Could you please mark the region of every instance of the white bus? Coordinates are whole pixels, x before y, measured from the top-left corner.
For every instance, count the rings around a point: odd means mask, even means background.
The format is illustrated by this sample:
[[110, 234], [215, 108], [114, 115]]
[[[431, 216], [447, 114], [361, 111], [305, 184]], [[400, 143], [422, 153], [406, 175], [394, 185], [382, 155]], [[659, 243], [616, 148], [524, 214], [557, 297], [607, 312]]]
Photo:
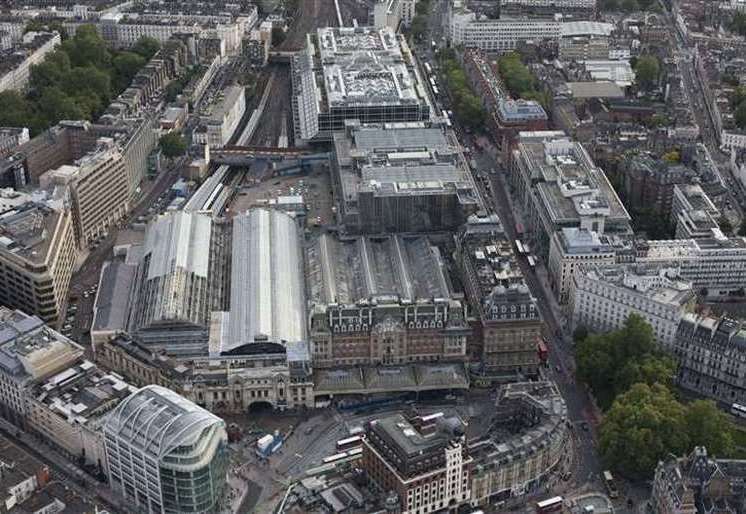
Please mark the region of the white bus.
[[516, 240], [516, 247], [519, 254], [521, 254], [525, 253], [523, 244], [522, 244], [520, 240]]
[[739, 417], [746, 418], [746, 406], [734, 403], [731, 407], [730, 412], [733, 415]]
[[537, 514], [547, 514], [561, 511], [563, 504], [563, 497], [557, 496], [538, 502], [536, 505], [536, 510]]
[[536, 264], [535, 259], [532, 255], [529, 255], [527, 259], [528, 261], [529, 266], [532, 268], [534, 268]]
[[424, 67], [428, 75], [432, 74], [432, 68], [428, 62], [424, 63]]
[[450, 128], [451, 126], [452, 128], [452, 123], [450, 118], [446, 110], [443, 110], [442, 113], [442, 117], [444, 118], [446, 126]]
[[610, 498], [614, 499], [618, 497], [619, 494], [612, 475], [609, 470], [603, 472], [604, 483], [606, 487]]

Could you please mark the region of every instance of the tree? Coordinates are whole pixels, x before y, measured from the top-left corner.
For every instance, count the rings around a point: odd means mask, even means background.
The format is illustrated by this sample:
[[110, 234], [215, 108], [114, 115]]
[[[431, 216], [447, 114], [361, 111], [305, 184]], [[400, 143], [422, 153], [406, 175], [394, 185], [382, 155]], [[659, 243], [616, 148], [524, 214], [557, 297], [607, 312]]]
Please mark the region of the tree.
[[737, 12], [734, 16], [732, 21], [730, 25], [730, 30], [731, 30], [743, 36], [746, 36], [746, 13]]
[[589, 333], [588, 329], [582, 325], [578, 325], [572, 333], [573, 339], [576, 343], [584, 340], [588, 337]]
[[11, 90], [0, 92], [0, 126], [24, 127], [31, 116], [31, 106], [27, 100], [20, 94], [16, 91]]
[[621, 329], [603, 334], [592, 334], [576, 342], [577, 377], [589, 385], [599, 406], [604, 410], [609, 408], [617, 396], [625, 391], [636, 382], [670, 384], [675, 372], [675, 362], [657, 349], [652, 328], [641, 316], [632, 313], [627, 319]]
[[160, 138], [159, 145], [165, 157], [172, 158], [180, 156], [185, 154], [187, 147], [186, 141], [181, 134], [174, 132], [169, 132]]
[[736, 109], [734, 113], [734, 117], [736, 125], [740, 128], [746, 128], [746, 102], [741, 102]]
[[636, 81], [640, 89], [649, 91], [657, 85], [660, 72], [660, 65], [658, 60], [655, 56], [649, 55], [643, 55], [639, 57], [635, 67]]
[[680, 152], [675, 149], [668, 152], [663, 155], [663, 160], [669, 163], [676, 163], [680, 162], [681, 158]]
[[713, 401], [707, 400], [696, 400], [687, 406], [685, 421], [689, 439], [687, 451], [696, 446], [705, 446], [711, 455], [721, 457], [730, 457], [735, 448], [732, 430], [732, 426], [724, 413], [719, 409]]
[[635, 384], [629, 391], [619, 396], [601, 423], [599, 440], [601, 455], [606, 464], [626, 476], [641, 479], [650, 477], [658, 461], [670, 453], [680, 455], [688, 450], [689, 439], [686, 424], [686, 409], [674, 397], [670, 390], [662, 385]]
[[501, 76], [511, 94], [516, 97], [525, 98], [535, 93], [535, 78], [528, 68], [524, 65], [519, 54], [514, 52], [501, 56], [498, 62], [498, 68]]
[[62, 43], [61, 47], [69, 56], [73, 66], [86, 66], [91, 65], [98, 68], [108, 68], [111, 56], [103, 40], [94, 25], [82, 25], [77, 30], [74, 37], [67, 40]]
[[31, 66], [30, 83], [30, 87], [35, 90], [40, 91], [45, 87], [56, 86], [62, 83], [71, 69], [71, 63], [68, 54], [61, 50], [57, 50], [49, 54], [44, 61], [37, 65]]
[[152, 37], [142, 36], [131, 48], [132, 52], [139, 55], [147, 61], [149, 60], [157, 53], [161, 46], [160, 42]]
[[119, 90], [125, 89], [137, 73], [146, 63], [146, 59], [139, 54], [134, 52], [123, 52], [112, 58], [112, 64], [115, 71], [115, 75], [114, 80], [116, 84], [116, 89]]
[[411, 36], [416, 40], [421, 40], [427, 31], [427, 21], [426, 16], [418, 15], [413, 18], [410, 28]]
[[732, 224], [728, 218], [724, 214], [719, 217], [718, 223], [720, 230], [725, 234], [731, 234], [733, 230]]
[[61, 120], [76, 120], [85, 118], [84, 113], [79, 104], [74, 101], [74, 99], [69, 96], [58, 87], [49, 87], [44, 90], [38, 102], [38, 107], [46, 122], [50, 125], [55, 124]]
[[272, 42], [272, 47], [279, 47], [284, 42], [286, 38], [286, 34], [284, 30], [280, 27], [273, 27], [271, 32]]
[[741, 225], [739, 226], [738, 233], [739, 236], [746, 237], [746, 221], [742, 221]]

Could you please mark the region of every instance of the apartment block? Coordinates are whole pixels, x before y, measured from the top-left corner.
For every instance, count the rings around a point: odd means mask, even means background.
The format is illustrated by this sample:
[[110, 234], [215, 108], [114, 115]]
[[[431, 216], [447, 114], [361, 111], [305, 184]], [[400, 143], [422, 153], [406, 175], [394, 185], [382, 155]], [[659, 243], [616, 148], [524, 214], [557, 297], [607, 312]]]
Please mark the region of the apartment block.
[[99, 140], [97, 148], [76, 161], [71, 165], [65, 165], [47, 172], [40, 177], [40, 186], [45, 189], [63, 188], [68, 190], [71, 202], [76, 238], [81, 248], [89, 247], [95, 240], [108, 234], [108, 230], [128, 213], [130, 206], [129, 186], [125, 160], [120, 150], [112, 139], [103, 138]]
[[136, 390], [115, 373], [105, 372], [86, 359], [81, 359], [65, 369], [37, 383], [27, 391], [27, 424], [30, 431], [40, 436], [72, 460], [96, 467], [103, 474], [107, 468], [103, 436], [101, 428], [106, 416], [117, 404]]
[[676, 226], [676, 239], [682, 239], [710, 238], [719, 228], [718, 219], [721, 213], [715, 206], [699, 184], [676, 184], [673, 188], [673, 196], [671, 214], [671, 220]]
[[578, 228], [601, 234], [628, 235], [632, 233], [630, 224], [631, 218], [602, 169], [597, 167], [583, 145], [559, 131], [520, 132], [510, 163], [511, 184], [516, 193], [517, 200], [527, 213], [526, 220], [527, 228], [533, 232], [534, 251], [545, 259], [548, 255], [553, 234], [563, 228]]
[[228, 144], [243, 116], [246, 107], [244, 88], [239, 86], [228, 86], [215, 101], [200, 112], [200, 126], [194, 131], [194, 141], [199, 144], [208, 145], [212, 148], [220, 148]]
[[600, 235], [596, 232], [573, 227], [574, 228], [564, 228], [553, 234], [550, 243], [548, 266], [550, 284], [560, 304], [567, 303], [576, 270], [582, 265], [591, 263], [606, 264], [614, 264], [617, 260], [615, 249], [607, 237]]
[[34, 314], [51, 325], [59, 324], [66, 300], [77, 253], [73, 216], [70, 211], [59, 205], [50, 206], [45, 203], [30, 202], [0, 215], [0, 304]]
[[683, 388], [725, 404], [739, 403], [743, 405], [746, 401], [746, 357], [746, 328], [742, 321], [725, 318], [718, 318], [690, 313], [684, 316], [680, 324], [674, 341], [673, 352], [678, 362], [677, 384]]
[[514, 50], [522, 43], [528, 41], [538, 42], [544, 40], [558, 42], [562, 34], [561, 27], [562, 23], [552, 18], [529, 18], [524, 16], [491, 18], [478, 14], [467, 7], [465, 0], [449, 0], [446, 16], [448, 27], [448, 37], [452, 45], [461, 45], [468, 48], [475, 47], [488, 52], [506, 53]]
[[83, 348], [50, 328], [38, 317], [25, 314], [21, 311], [0, 306], [0, 414], [7, 420], [20, 426], [25, 426], [29, 412], [27, 391], [30, 387], [67, 368], [82, 356]]
[[32, 66], [40, 64], [48, 54], [52, 52], [62, 42], [59, 33], [29, 32], [23, 35], [22, 43], [18, 48], [3, 52], [0, 68], [0, 91], [13, 91], [24, 92], [28, 86]]
[[569, 297], [569, 310], [573, 329], [581, 326], [596, 332], [605, 332], [620, 329], [631, 314], [638, 314], [647, 321], [653, 329], [656, 341], [664, 347], [669, 349], [673, 346], [678, 326], [685, 313], [694, 307], [696, 296], [690, 283], [680, 280], [675, 269], [663, 270], [636, 265], [616, 265], [580, 264], [575, 271]]
[[569, 461], [567, 447], [571, 439], [567, 406], [556, 384], [548, 381], [507, 383], [498, 390], [495, 407], [487, 431], [469, 440], [468, 450], [474, 461], [470, 485], [472, 495], [470, 504], [474, 507], [492, 505], [501, 506], [508, 500], [536, 493], [544, 489]]

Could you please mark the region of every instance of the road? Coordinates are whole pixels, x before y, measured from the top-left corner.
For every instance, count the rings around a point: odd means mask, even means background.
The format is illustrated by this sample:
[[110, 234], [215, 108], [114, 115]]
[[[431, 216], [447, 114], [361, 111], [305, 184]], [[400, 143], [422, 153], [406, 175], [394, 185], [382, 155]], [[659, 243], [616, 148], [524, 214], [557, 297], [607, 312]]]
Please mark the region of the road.
[[[89, 332], [91, 327], [95, 294], [91, 294], [92, 289], [98, 284], [100, 273], [103, 263], [111, 258], [112, 250], [117, 238], [119, 228], [111, 227], [107, 237], [102, 240], [90, 251], [83, 264], [72, 277], [69, 298], [69, 305], [77, 305], [73, 318], [68, 322], [72, 325], [70, 334], [72, 339], [81, 343], [90, 343], [90, 336]], [[124, 227], [131, 221], [147, 213], [148, 209], [155, 203], [156, 199], [168, 190], [178, 179], [178, 171], [181, 161], [177, 161], [173, 166], [166, 169], [152, 182], [144, 181], [143, 190], [137, 204], [127, 217], [120, 222], [120, 227]]]
[[731, 210], [731, 221], [739, 222], [744, 217], [742, 208], [746, 203], [746, 195], [742, 186], [732, 173], [729, 164], [729, 157], [721, 151], [719, 144], [719, 135], [716, 130], [711, 111], [712, 107], [706, 99], [705, 88], [695, 71], [694, 55], [697, 50], [689, 44], [676, 25], [671, 12], [666, 9], [665, 3], [660, 2], [673, 35], [674, 57], [681, 71], [685, 91], [700, 131], [700, 139], [707, 148], [717, 165], [720, 182], [725, 187], [724, 199], [725, 209]]

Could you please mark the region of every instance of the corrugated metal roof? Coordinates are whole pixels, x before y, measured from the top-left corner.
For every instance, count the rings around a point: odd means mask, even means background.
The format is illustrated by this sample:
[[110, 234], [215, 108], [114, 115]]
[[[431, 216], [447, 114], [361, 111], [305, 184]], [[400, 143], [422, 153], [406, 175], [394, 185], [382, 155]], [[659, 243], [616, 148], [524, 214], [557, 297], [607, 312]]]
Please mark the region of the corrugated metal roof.
[[221, 340], [221, 351], [227, 351], [247, 343], [263, 338], [273, 342], [305, 341], [305, 305], [299, 233], [295, 219], [282, 211], [262, 209], [255, 209], [234, 218], [231, 278], [231, 306], [227, 328]]
[[206, 279], [208, 272], [210, 239], [212, 226], [211, 220], [208, 216], [195, 213], [175, 212], [160, 217], [150, 226], [146, 236], [144, 255], [151, 254], [148, 276], [148, 280], [167, 275], [177, 268], [181, 268]]

